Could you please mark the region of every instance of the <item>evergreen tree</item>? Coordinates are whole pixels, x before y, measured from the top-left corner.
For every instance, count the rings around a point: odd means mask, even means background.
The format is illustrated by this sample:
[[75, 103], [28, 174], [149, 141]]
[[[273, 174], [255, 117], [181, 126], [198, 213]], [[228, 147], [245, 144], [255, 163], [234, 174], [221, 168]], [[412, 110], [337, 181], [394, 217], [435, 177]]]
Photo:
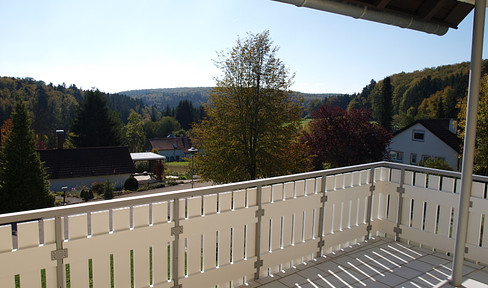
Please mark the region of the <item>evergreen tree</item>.
[[12, 116], [12, 129], [8, 135], [4, 140], [0, 155], [0, 213], [14, 212], [54, 206], [54, 198], [49, 191], [49, 184], [46, 173], [38, 154], [35, 149], [35, 139], [34, 134], [30, 127], [31, 123], [26, 110], [25, 104], [20, 99], [16, 105], [15, 110]]
[[81, 105], [72, 127], [72, 140], [75, 146], [82, 147], [117, 146], [121, 144], [120, 130], [121, 126], [120, 120], [107, 108], [107, 100], [101, 91], [86, 91], [84, 101]]
[[375, 117], [379, 122], [386, 130], [391, 131], [392, 129], [393, 112], [392, 99], [392, 91], [393, 91], [390, 77], [386, 77], [383, 81], [381, 88], [380, 93], [376, 98], [374, 104], [374, 113]]
[[188, 100], [181, 100], [175, 110], [175, 116], [176, 120], [180, 123], [182, 129], [187, 130], [191, 129], [191, 123], [193, 123], [194, 119], [194, 111], [192, 103]]

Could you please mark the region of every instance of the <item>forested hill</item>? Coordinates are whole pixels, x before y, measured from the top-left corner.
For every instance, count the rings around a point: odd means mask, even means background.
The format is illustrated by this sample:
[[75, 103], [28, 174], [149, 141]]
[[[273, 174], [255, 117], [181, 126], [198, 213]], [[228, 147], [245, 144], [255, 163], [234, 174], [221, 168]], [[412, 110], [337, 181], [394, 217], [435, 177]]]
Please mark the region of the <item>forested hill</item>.
[[[20, 98], [25, 100], [33, 122], [33, 127], [36, 134], [46, 135], [54, 133], [56, 129], [60, 129], [69, 130], [71, 124], [75, 116], [80, 103], [83, 99], [85, 91], [73, 85], [68, 86], [64, 85], [54, 86], [52, 83], [48, 84], [42, 81], [38, 81], [31, 78], [22, 78], [0, 77], [0, 126], [10, 117], [15, 105], [16, 98]], [[142, 100], [116, 94], [105, 94], [108, 101], [108, 107], [117, 114], [121, 121], [125, 123], [130, 113], [131, 109], [141, 114], [146, 108]]]
[[146, 105], [151, 106], [155, 105], [161, 112], [168, 106], [172, 108], [176, 107], [181, 100], [189, 100], [196, 107], [200, 106], [202, 103], [206, 102], [210, 92], [214, 88], [210, 87], [197, 87], [193, 88], [166, 88], [154, 89], [132, 90], [119, 92], [120, 95], [126, 95], [134, 99], [141, 99]]
[[[207, 102], [207, 99], [213, 87], [196, 87], [192, 88], [172, 88], [150, 89], [123, 91], [117, 94], [126, 95], [132, 98], [141, 99], [146, 105], [151, 106], [155, 105], [161, 112], [168, 107], [172, 108], [176, 107], [181, 100], [189, 100], [196, 107], [200, 106], [203, 103]], [[343, 94], [331, 93], [308, 93], [294, 92], [301, 94], [305, 101], [305, 103], [315, 99], [322, 100], [328, 97], [338, 96]]]
[[[468, 85], [470, 62], [464, 62], [457, 64], [440, 66], [407, 73], [403, 72], [388, 76], [390, 80], [392, 92], [391, 96], [392, 104], [391, 111], [393, 115], [393, 125], [394, 129], [399, 129], [418, 119], [427, 118], [457, 118], [459, 111], [458, 104], [466, 97]], [[365, 108], [371, 110], [376, 120], [383, 112], [380, 106], [382, 91], [384, 84], [384, 78], [379, 81], [373, 80], [362, 89], [361, 93], [328, 98], [324, 102], [333, 104], [338, 103], [343, 107], [348, 109], [355, 108]], [[484, 60], [482, 67], [482, 76], [488, 73], [488, 60]]]

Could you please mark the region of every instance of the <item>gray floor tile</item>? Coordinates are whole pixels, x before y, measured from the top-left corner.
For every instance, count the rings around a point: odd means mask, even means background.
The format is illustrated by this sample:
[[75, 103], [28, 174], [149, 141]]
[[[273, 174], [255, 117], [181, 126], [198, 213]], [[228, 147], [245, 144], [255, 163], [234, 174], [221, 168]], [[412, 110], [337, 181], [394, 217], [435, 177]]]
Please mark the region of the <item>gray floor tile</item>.
[[279, 282], [283, 285], [285, 285], [288, 287], [294, 287], [295, 284], [302, 284], [306, 282], [306, 278], [296, 273], [295, 272], [294, 274], [284, 277], [278, 280], [277, 282]]
[[315, 267], [310, 267], [310, 268], [300, 271], [297, 274], [307, 279], [314, 280], [320, 277], [317, 275], [321, 273], [323, 274], [324, 271]]
[[438, 258], [435, 254], [431, 254], [417, 259], [420, 261], [422, 261], [430, 264], [436, 266], [443, 264], [446, 264], [451, 262], [452, 261], [439, 257]]
[[408, 268], [410, 267], [402, 266], [404, 267], [397, 268], [393, 270], [393, 272], [394, 274], [402, 277], [407, 279], [411, 279], [423, 274], [424, 272], [419, 271], [414, 269]]
[[384, 276], [381, 276], [375, 277], [376, 280], [391, 287], [395, 287], [399, 284], [409, 280], [394, 274], [390, 272], [386, 272], [388, 273], [384, 273]]
[[482, 270], [477, 270], [479, 271], [475, 271], [467, 275], [468, 278], [471, 279], [475, 280], [479, 282], [483, 283], [488, 286], [488, 271]]

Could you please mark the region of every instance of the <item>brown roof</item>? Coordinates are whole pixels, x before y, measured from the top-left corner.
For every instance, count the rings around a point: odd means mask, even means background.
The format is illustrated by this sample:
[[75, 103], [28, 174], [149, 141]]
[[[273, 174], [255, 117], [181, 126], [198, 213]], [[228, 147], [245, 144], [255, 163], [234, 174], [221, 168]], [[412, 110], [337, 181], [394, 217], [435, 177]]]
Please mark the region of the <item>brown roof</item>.
[[41, 160], [46, 168], [48, 174], [51, 179], [98, 176], [135, 173], [135, 167], [127, 147], [95, 147], [93, 148], [61, 149], [62, 150], [39, 150]]
[[189, 153], [187, 149], [191, 148], [191, 143], [189, 138], [187, 137], [168, 137], [166, 138], [159, 138], [151, 139], [149, 140], [153, 150], [154, 149], [161, 151], [170, 150], [172, 151], [175, 150], [181, 150], [185, 153]]

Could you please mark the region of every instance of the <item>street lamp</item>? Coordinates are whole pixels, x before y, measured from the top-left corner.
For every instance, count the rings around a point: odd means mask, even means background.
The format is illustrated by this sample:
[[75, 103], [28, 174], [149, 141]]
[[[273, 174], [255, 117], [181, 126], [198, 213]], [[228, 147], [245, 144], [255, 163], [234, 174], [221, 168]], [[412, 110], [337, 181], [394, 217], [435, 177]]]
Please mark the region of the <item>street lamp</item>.
[[191, 173], [192, 173], [191, 180], [192, 188], [193, 190], [194, 182], [194, 154], [199, 150], [197, 149], [196, 148], [192, 146], [192, 147], [187, 150], [191, 153], [192, 164], [192, 168]]
[[63, 205], [66, 205], [66, 190], [69, 188], [66, 186], [64, 186], [61, 188], [63, 192]]

